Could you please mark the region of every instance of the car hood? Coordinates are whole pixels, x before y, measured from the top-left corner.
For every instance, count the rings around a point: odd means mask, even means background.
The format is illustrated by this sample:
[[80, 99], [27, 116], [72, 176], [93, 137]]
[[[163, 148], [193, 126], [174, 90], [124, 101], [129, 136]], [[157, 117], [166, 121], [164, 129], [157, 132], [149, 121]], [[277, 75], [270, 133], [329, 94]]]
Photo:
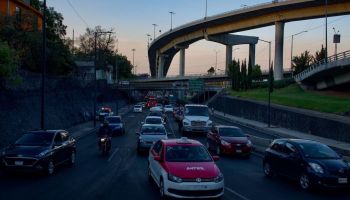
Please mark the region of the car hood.
[[207, 122], [209, 119], [209, 117], [205, 116], [186, 116], [185, 115], [184, 120], [195, 121], [203, 121]]
[[225, 141], [230, 143], [237, 144], [246, 144], [248, 142], [248, 138], [246, 137], [225, 137], [221, 136], [220, 138]]
[[49, 147], [45, 146], [12, 146], [14, 147], [9, 147], [5, 149], [6, 156], [11, 157], [29, 157], [36, 156], [42, 152], [46, 150], [49, 150]]
[[220, 173], [219, 169], [213, 161], [209, 162], [168, 162], [165, 164], [168, 172], [169, 173], [175, 176], [179, 177], [183, 179], [208, 178], [213, 178], [217, 177]]
[[330, 171], [338, 171], [340, 169], [346, 169], [350, 170], [350, 166], [343, 160], [339, 158], [337, 159], [308, 159], [309, 164], [311, 162], [316, 163], [320, 165], [324, 168]]
[[159, 140], [166, 139], [168, 138], [167, 135], [140, 135], [140, 139], [144, 140], [142, 141], [151, 142], [155, 142]]

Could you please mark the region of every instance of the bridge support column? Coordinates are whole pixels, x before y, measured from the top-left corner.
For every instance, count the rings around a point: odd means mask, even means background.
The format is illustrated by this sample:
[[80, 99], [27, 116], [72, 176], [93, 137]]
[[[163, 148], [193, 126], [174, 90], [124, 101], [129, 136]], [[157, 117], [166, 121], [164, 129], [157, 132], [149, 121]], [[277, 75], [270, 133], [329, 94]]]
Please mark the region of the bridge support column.
[[274, 79], [277, 80], [282, 80], [283, 78], [283, 55], [284, 37], [284, 22], [275, 22], [275, 53], [274, 72]]
[[233, 46], [231, 45], [226, 45], [226, 61], [225, 68], [225, 72], [226, 76], [228, 74], [229, 66], [232, 62], [232, 52]]
[[163, 78], [164, 76], [164, 69], [165, 57], [164, 55], [160, 55], [159, 58], [158, 67], [157, 65], [158, 74], [158, 78]]
[[249, 47], [249, 62], [252, 66], [253, 68], [255, 65], [255, 59], [256, 45], [254, 44], [250, 44]]
[[180, 51], [180, 60], [179, 64], [180, 62], [179, 71], [179, 75], [180, 77], [184, 77], [185, 73], [185, 48], [181, 48]]

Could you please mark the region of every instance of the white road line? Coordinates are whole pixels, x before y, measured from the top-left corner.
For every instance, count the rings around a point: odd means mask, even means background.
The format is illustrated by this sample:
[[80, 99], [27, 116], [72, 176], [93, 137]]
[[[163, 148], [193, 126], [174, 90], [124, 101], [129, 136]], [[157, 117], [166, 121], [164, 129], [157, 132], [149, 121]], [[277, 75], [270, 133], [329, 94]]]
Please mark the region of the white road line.
[[249, 199], [240, 194], [233, 190], [227, 187], [225, 187], [226, 190], [232, 193], [240, 198], [244, 200], [249, 200]]
[[109, 163], [115, 154], [116, 153], [119, 151], [119, 148], [116, 148], [112, 154], [110, 156], [108, 160]]

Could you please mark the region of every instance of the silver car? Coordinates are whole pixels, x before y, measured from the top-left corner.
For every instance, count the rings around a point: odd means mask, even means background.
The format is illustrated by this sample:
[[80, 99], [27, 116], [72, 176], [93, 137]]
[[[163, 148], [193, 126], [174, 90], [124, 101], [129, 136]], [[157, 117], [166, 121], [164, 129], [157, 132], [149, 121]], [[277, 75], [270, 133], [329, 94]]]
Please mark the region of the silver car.
[[159, 140], [166, 139], [168, 139], [168, 134], [164, 126], [165, 125], [153, 124], [146, 124], [142, 125], [140, 132], [135, 133], [139, 136], [137, 144], [137, 152], [140, 153], [144, 150], [148, 150], [153, 144]]

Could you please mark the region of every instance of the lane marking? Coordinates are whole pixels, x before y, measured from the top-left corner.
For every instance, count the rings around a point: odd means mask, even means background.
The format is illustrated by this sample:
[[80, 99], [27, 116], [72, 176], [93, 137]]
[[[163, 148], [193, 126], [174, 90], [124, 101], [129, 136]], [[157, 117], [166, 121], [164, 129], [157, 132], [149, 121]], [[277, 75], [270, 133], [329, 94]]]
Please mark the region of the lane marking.
[[249, 199], [235, 191], [227, 187], [225, 187], [226, 190], [232, 193], [240, 198], [244, 200], [249, 200]]
[[112, 154], [110, 156], [108, 160], [109, 163], [115, 154], [116, 153], [119, 151], [119, 148], [116, 148]]

